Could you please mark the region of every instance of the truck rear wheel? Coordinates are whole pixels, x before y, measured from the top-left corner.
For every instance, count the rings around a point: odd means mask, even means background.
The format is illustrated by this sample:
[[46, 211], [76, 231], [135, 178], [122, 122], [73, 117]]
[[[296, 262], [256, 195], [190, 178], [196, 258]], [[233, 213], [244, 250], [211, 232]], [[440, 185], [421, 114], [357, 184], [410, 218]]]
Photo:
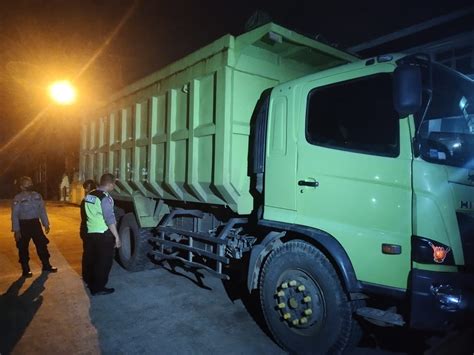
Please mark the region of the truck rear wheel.
[[150, 252], [152, 248], [148, 241], [152, 235], [151, 230], [143, 228], [139, 228], [137, 221], [133, 213], [126, 213], [120, 221], [119, 234], [122, 246], [118, 250], [118, 254], [119, 260], [122, 266], [129, 271], [141, 271], [152, 265], [148, 256], [148, 252]]
[[268, 326], [276, 342], [285, 349], [292, 353], [305, 354], [309, 353], [314, 354], [341, 353], [349, 343], [351, 334], [352, 316], [351, 307], [335, 270], [323, 253], [313, 246], [303, 241], [294, 240], [286, 243], [274, 250], [267, 259], [263, 267], [260, 279], [260, 296], [262, 309]]

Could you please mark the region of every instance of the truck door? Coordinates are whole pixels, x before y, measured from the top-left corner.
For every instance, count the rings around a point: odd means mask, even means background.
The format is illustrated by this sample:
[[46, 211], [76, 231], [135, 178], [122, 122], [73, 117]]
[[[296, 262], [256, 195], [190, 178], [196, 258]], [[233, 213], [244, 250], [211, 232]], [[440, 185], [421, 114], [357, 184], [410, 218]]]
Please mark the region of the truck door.
[[265, 176], [265, 199], [264, 218], [271, 220], [289, 223], [294, 223], [296, 212], [296, 201], [294, 185], [296, 178], [296, 142], [294, 136], [294, 122], [290, 119], [293, 108], [293, 100], [288, 98], [289, 89], [285, 88], [277, 92], [273, 92], [269, 107], [269, 121], [267, 137]]
[[[390, 72], [368, 74], [366, 69], [307, 83], [303, 90], [301, 110], [298, 115], [298, 156], [296, 189], [297, 201], [297, 224], [314, 227], [330, 234], [342, 244], [353, 264], [358, 280], [405, 289], [410, 265], [411, 209], [412, 194], [411, 183], [411, 152], [408, 119], [399, 119], [392, 102], [392, 78]], [[382, 244], [393, 245], [388, 254], [382, 248]], [[394, 70], [387, 65], [387, 70]]]

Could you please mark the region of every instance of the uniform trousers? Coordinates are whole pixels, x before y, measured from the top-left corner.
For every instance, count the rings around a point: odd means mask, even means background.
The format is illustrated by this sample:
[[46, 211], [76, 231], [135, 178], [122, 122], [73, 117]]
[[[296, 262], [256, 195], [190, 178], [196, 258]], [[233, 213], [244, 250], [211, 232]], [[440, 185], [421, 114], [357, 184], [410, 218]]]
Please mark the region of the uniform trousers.
[[49, 261], [50, 255], [48, 250], [47, 245], [49, 241], [43, 232], [39, 219], [28, 219], [24, 220], [19, 220], [21, 237], [17, 244], [19, 252], [19, 261], [22, 265], [27, 266], [30, 259], [29, 256], [29, 245], [31, 238], [34, 243], [39, 257], [44, 267], [49, 266]]
[[97, 292], [103, 290], [107, 284], [109, 275], [113, 262], [115, 250], [115, 239], [112, 233], [108, 230], [103, 233], [88, 233], [84, 239], [83, 270], [83, 277], [91, 292]]

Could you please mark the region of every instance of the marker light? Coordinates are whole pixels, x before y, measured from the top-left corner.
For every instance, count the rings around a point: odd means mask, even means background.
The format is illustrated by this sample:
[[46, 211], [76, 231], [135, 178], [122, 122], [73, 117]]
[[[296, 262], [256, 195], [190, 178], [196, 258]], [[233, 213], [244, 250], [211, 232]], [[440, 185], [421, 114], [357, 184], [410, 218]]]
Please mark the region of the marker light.
[[400, 245], [388, 244], [384, 244], [386, 243], [382, 244], [382, 252], [383, 254], [387, 254], [396, 255], [401, 254], [401, 247]]

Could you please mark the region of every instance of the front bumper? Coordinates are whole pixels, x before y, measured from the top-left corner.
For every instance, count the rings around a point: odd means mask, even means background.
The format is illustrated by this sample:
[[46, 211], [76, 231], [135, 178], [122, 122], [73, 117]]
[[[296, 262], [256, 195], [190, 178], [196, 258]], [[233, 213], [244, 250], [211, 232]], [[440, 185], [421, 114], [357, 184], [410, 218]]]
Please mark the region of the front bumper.
[[411, 272], [411, 301], [410, 324], [412, 328], [427, 330], [445, 330], [450, 326], [464, 326], [474, 324], [474, 274], [457, 272], [441, 272], [413, 269]]

